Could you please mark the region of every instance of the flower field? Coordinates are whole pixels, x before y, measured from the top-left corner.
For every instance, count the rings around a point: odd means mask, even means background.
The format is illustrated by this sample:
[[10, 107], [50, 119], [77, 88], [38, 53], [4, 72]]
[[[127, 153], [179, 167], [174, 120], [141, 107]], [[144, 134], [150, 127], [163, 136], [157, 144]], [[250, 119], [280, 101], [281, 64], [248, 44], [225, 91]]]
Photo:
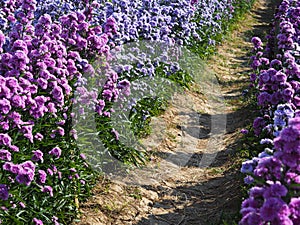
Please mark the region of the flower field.
[[[97, 136], [103, 145], [103, 150], [125, 164], [138, 166], [148, 161], [147, 153], [122, 143], [121, 136], [111, 120], [116, 109], [112, 107], [118, 100], [131, 95], [133, 88], [144, 89], [133, 85], [136, 79], [162, 77], [188, 89], [194, 79], [175, 62], [148, 57], [137, 50], [138, 60], [129, 65], [115, 62], [115, 53], [131, 43], [154, 42], [172, 49], [183, 46], [204, 59], [214, 53], [215, 49], [238, 16], [251, 8], [253, 1], [247, 0], [149, 0], [128, 1], [124, 0], [77, 0], [71, 1], [51, 0], [0, 0], [0, 111], [0, 171], [0, 224], [71, 224], [79, 215], [79, 202], [87, 199], [99, 173], [93, 167], [87, 159], [95, 149], [83, 134], [85, 123], [91, 122], [97, 126]], [[245, 181], [249, 186], [249, 198], [243, 202], [241, 212], [243, 217], [239, 224], [300, 224], [299, 176], [300, 146], [299, 131], [300, 122], [298, 118], [300, 103], [300, 71], [298, 59], [300, 53], [299, 38], [299, 28], [300, 5], [296, 1], [284, 0], [279, 7], [265, 49], [259, 37], [252, 38], [255, 54], [252, 58], [251, 91], [257, 98], [261, 116], [255, 119], [251, 133], [261, 141], [255, 156], [242, 164], [242, 172], [247, 174]], [[149, 124], [152, 116], [161, 114], [168, 104], [165, 98], [147, 98], [128, 104], [130, 112], [130, 128], [137, 137], [145, 137], [150, 133]], [[94, 114], [93, 118], [86, 116], [89, 107]]]
[[300, 173], [299, 160], [300, 153], [299, 149], [300, 125], [299, 114], [300, 98], [299, 93], [300, 87], [299, 78], [300, 74], [299, 59], [299, 39], [300, 35], [299, 30], [299, 2], [295, 1], [283, 0], [275, 13], [271, 31], [267, 37], [268, 41], [265, 47], [262, 47], [262, 42], [257, 36], [252, 39], [255, 54], [251, 57], [253, 72], [250, 77], [251, 81], [252, 90], [256, 98], [260, 111], [260, 116], [255, 119], [253, 125], [251, 132], [258, 138], [260, 143], [257, 147], [256, 153], [253, 153], [253, 159], [244, 162], [242, 166], [241, 171], [246, 174], [245, 181], [249, 186], [249, 195], [247, 199], [243, 201], [241, 210], [242, 218], [240, 224], [300, 224], [300, 203], [299, 192], [300, 182], [299, 178]]

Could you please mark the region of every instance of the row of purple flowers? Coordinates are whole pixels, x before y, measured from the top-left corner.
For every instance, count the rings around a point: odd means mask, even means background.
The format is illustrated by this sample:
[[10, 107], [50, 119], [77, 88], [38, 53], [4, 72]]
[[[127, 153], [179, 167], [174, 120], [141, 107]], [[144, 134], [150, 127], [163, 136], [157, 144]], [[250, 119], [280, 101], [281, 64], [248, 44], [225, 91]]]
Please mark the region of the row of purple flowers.
[[252, 58], [252, 67], [255, 72], [250, 77], [260, 110], [261, 116], [255, 119], [253, 125], [254, 134], [261, 139], [260, 144], [264, 146], [264, 151], [254, 158], [243, 163], [241, 171], [246, 174], [245, 182], [251, 186], [249, 193], [249, 197], [243, 201], [241, 210], [242, 218], [239, 224], [243, 225], [276, 224], [287, 225], [300, 224], [300, 140], [300, 70], [299, 57], [300, 50], [299, 46], [300, 34], [299, 26], [300, 6], [299, 1], [287, 0], [283, 0], [277, 9], [271, 32], [267, 37], [268, 41], [265, 48], [262, 47], [262, 42], [257, 36], [251, 40], [254, 46], [255, 54]]
[[[89, 1], [81, 1], [86, 6], [81, 10], [74, 10], [56, 17], [41, 13], [41, 3], [34, 0], [10, 0], [0, 2], [1, 27], [0, 34], [0, 93], [1, 97], [0, 102], [0, 142], [1, 148], [0, 153], [1, 171], [0, 200], [1, 204], [0, 215], [0, 222], [4, 224], [54, 224], [69, 223], [76, 214], [78, 209], [74, 203], [76, 196], [80, 196], [87, 187], [86, 183], [90, 174], [84, 161], [85, 156], [76, 151], [76, 146], [71, 144], [76, 132], [70, 127], [72, 99], [75, 89], [74, 84], [83, 77], [83, 74], [94, 70], [91, 61], [97, 57], [109, 57], [110, 48], [108, 44], [109, 38], [115, 33], [113, 20], [107, 20], [102, 24], [94, 25], [92, 21], [94, 4]], [[67, 200], [64, 196], [69, 196]]]

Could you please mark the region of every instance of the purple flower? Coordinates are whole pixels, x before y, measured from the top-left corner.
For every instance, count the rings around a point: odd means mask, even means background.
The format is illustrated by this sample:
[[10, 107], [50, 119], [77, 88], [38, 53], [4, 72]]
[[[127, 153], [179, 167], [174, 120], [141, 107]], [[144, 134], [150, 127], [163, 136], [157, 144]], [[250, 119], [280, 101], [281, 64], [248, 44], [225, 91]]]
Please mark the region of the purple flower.
[[118, 141], [119, 139], [119, 135], [118, 131], [117, 131], [113, 128], [111, 132], [113, 135], [114, 133], [115, 139], [116, 140]]
[[35, 225], [43, 225], [43, 222], [40, 220], [36, 218], [33, 218], [33, 223], [34, 221]]
[[11, 146], [12, 139], [11, 138], [8, 134], [2, 134], [4, 133], [0, 134], [0, 145], [9, 146]]
[[288, 124], [298, 130], [300, 130], [300, 117], [296, 117], [291, 119], [290, 119], [288, 123], [290, 123]]
[[266, 221], [270, 221], [274, 220], [280, 211], [282, 207], [284, 207], [285, 204], [283, 200], [278, 198], [273, 198], [275, 197], [266, 199], [263, 205], [260, 210], [260, 214], [263, 220]]
[[4, 184], [0, 184], [0, 199], [4, 200], [8, 200], [9, 196], [8, 187]]
[[13, 51], [17, 51], [18, 50], [22, 51], [26, 54], [28, 54], [27, 44], [22, 40], [16, 40], [13, 44], [12, 49]]
[[18, 95], [14, 95], [11, 100], [12, 106], [19, 107], [24, 109], [25, 107], [25, 103], [24, 98]]
[[86, 182], [84, 180], [80, 180], [80, 183], [84, 185]]
[[271, 79], [271, 78], [268, 72], [264, 72], [260, 74], [259, 78], [261, 82], [266, 83]]
[[296, 168], [298, 166], [299, 162], [299, 154], [293, 151], [290, 153], [286, 153], [278, 152], [277, 158], [280, 158], [283, 164], [291, 168]]
[[5, 162], [3, 165], [3, 169], [12, 173], [17, 174], [18, 174], [21, 169], [22, 169], [20, 165], [16, 165], [10, 162]]
[[48, 168], [47, 171], [50, 176], [53, 176], [54, 173], [53, 173], [52, 169]]
[[242, 163], [242, 165], [241, 172], [244, 173], [252, 173], [254, 168], [254, 164], [253, 160], [248, 160]]
[[44, 138], [42, 134], [38, 133], [35, 135], [34, 134], [34, 138], [40, 141]]
[[239, 132], [243, 134], [248, 134], [250, 132], [246, 129], [243, 129]]
[[54, 225], [59, 225], [58, 218], [54, 216], [52, 218], [52, 222], [54, 222]]
[[3, 160], [7, 161], [11, 161], [11, 154], [8, 150], [2, 149], [0, 151], [0, 159]]
[[273, 78], [275, 78], [277, 82], [281, 83], [285, 83], [287, 79], [287, 78], [286, 74], [283, 73], [279, 71], [275, 74], [275, 77]]
[[265, 188], [263, 187], [254, 187], [250, 189], [250, 193], [249, 191], [251, 197], [255, 198], [262, 197], [265, 191]]
[[44, 184], [46, 182], [47, 176], [46, 172], [43, 170], [38, 170], [39, 178], [40, 183]]
[[259, 135], [262, 129], [265, 125], [265, 122], [263, 118], [262, 117], [258, 117], [254, 120], [253, 125], [254, 131], [256, 135]]
[[261, 59], [260, 57], [260, 62], [264, 65], [269, 65], [269, 59], [267, 58], [262, 57]]
[[47, 193], [49, 193], [50, 196], [53, 197], [53, 190], [51, 186], [45, 186], [42, 188], [42, 192]]
[[34, 171], [29, 168], [24, 168], [22, 169], [21, 169], [16, 177], [17, 182], [21, 184], [26, 184], [24, 185], [29, 186], [34, 179]]
[[55, 86], [52, 90], [51, 95], [52, 93], [53, 98], [58, 101], [58, 102], [62, 104], [64, 100], [64, 97], [62, 88], [58, 86]]
[[282, 93], [285, 100], [285, 101], [289, 101], [292, 97], [293, 96], [295, 91], [293, 91], [295, 90], [291, 88], [287, 88], [283, 90]]
[[84, 161], [86, 159], [86, 155], [82, 153], [81, 152], [80, 156]]
[[287, 195], [288, 191], [288, 189], [283, 185], [279, 182], [273, 183], [275, 182], [268, 182], [271, 183], [270, 187], [268, 187], [265, 191], [263, 195], [265, 199], [272, 197], [283, 197]]
[[262, 106], [266, 104], [271, 101], [271, 95], [269, 93], [265, 92], [261, 92], [258, 97], [258, 99], [257, 97], [259, 105], [263, 105]]
[[265, 157], [260, 159], [257, 166], [254, 171], [254, 175], [261, 177], [265, 179], [270, 179], [274, 176], [276, 177], [274, 178], [280, 179], [281, 175], [281, 171], [282, 165], [279, 159], [278, 159], [271, 156], [269, 157]]
[[252, 184], [254, 182], [254, 178], [251, 176], [247, 175], [244, 179], [244, 183], [250, 185], [248, 184]]
[[251, 41], [253, 44], [255, 48], [261, 48], [262, 44], [262, 42], [260, 38], [258, 37], [253, 37], [251, 40]]
[[78, 137], [77, 135], [77, 131], [75, 129], [71, 129], [73, 130], [70, 130], [70, 134], [76, 141]]
[[36, 150], [31, 152], [34, 154], [32, 158], [30, 158], [34, 161], [39, 161], [43, 162], [43, 152], [41, 152], [40, 150]]
[[65, 134], [64, 129], [62, 127], [58, 127], [56, 131], [60, 136], [64, 136]]
[[276, 59], [275, 59], [271, 61], [270, 66], [274, 68], [279, 67], [283, 64], [282, 63], [280, 60]]
[[251, 75], [250, 73], [250, 81], [252, 82], [256, 81], [257, 77], [257, 75], [252, 73]]
[[294, 141], [299, 137], [300, 131], [295, 129], [291, 127], [288, 127], [281, 131], [280, 137], [283, 141], [290, 142]]
[[51, 165], [52, 169], [54, 173], [58, 173], [56, 172], [58, 171], [56, 166], [55, 165]]
[[263, 223], [262, 218], [261, 218], [259, 213], [254, 210], [252, 210], [244, 216], [240, 222], [239, 225], [262, 225]]
[[35, 171], [35, 164], [31, 161], [25, 161], [27, 162], [23, 162], [23, 163], [19, 165], [23, 168], [28, 168], [32, 170], [33, 171]]
[[113, 97], [113, 92], [110, 90], [107, 89], [103, 91], [102, 94], [102, 95], [106, 100], [111, 101]]
[[23, 202], [19, 202], [20, 207], [22, 208], [26, 208], [26, 206]]
[[74, 168], [73, 168], [68, 169], [72, 172], [76, 172], [78, 171]]
[[48, 81], [46, 79], [39, 77], [37, 80], [38, 85], [43, 89], [47, 89], [48, 83]]
[[289, 206], [291, 213], [292, 214], [294, 218], [300, 218], [300, 198], [292, 198], [289, 204]]
[[60, 158], [61, 154], [61, 149], [58, 147], [53, 148], [50, 152], [49, 150], [49, 154], [55, 156], [56, 158]]

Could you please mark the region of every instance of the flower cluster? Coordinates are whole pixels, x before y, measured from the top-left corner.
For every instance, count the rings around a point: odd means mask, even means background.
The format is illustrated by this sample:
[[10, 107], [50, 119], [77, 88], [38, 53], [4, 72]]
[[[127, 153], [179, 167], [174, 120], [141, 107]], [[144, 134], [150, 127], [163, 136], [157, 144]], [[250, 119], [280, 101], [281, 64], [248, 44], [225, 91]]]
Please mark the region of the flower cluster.
[[299, 147], [300, 139], [300, 117], [296, 117], [289, 120], [289, 124], [280, 134], [274, 141], [275, 149], [274, 155], [265, 156], [265, 157], [259, 160], [254, 170], [251, 164], [247, 163], [243, 164], [244, 172], [253, 172], [254, 178], [265, 180], [265, 183], [252, 187], [249, 192], [249, 198], [243, 201], [242, 206], [241, 213], [243, 217], [239, 224], [263, 224], [268, 221], [272, 224], [298, 224], [300, 221], [299, 206], [299, 199], [300, 169], [299, 171], [300, 155]]
[[[15, 215], [17, 211], [25, 206], [20, 202], [26, 202], [26, 215], [20, 217], [20, 221], [29, 221], [32, 215], [37, 217], [33, 221], [41, 225], [40, 219], [50, 218], [58, 212], [52, 207], [47, 214], [36, 214], [36, 208], [45, 208], [45, 202], [38, 202], [33, 199], [41, 199], [41, 195], [47, 198], [48, 205], [56, 201], [60, 191], [74, 193], [74, 188], [86, 175], [70, 177], [71, 171], [66, 170], [69, 164], [76, 163], [81, 174], [88, 173], [79, 155], [69, 153], [76, 151], [68, 142], [71, 137], [69, 128], [70, 118], [69, 114], [74, 90], [74, 83], [81, 79], [84, 73], [93, 67], [88, 62], [96, 57], [108, 57], [109, 52], [108, 41], [109, 32], [102, 32], [102, 26], [93, 26], [90, 18], [93, 13], [92, 6], [87, 3], [84, 10], [75, 10], [66, 14], [53, 16], [41, 13], [41, 8], [35, 0], [26, 0], [22, 1], [1, 1], [0, 13], [1, 17], [0, 48], [0, 83], [1, 87], [0, 112], [0, 126], [1, 200], [1, 206], [0, 217], [3, 223], [10, 223], [7, 214]], [[75, 207], [71, 200], [66, 205], [65, 210], [74, 211]], [[69, 187], [62, 185], [64, 179], [73, 180]], [[24, 188], [31, 186], [30, 196], [24, 194]]]
[[299, 54], [299, 39], [300, 35], [298, 27], [299, 23], [299, 2], [287, 0], [283, 0], [277, 10], [273, 24], [273, 28], [267, 37], [268, 42], [265, 48], [262, 47], [262, 43], [260, 39], [256, 37], [252, 39], [254, 46], [255, 55], [252, 58], [252, 67], [255, 73], [251, 74], [250, 79], [257, 95], [257, 102], [261, 110], [261, 116], [255, 119], [253, 126], [255, 135], [261, 138], [261, 144], [266, 145], [265, 151], [256, 157], [243, 163], [241, 171], [247, 174], [245, 182], [253, 186], [249, 192], [249, 198], [244, 201], [242, 205], [241, 213], [243, 217], [239, 224], [297, 224], [300, 222], [299, 218], [299, 177], [300, 173], [299, 169], [300, 123], [299, 117], [300, 101], [300, 93], [299, 72], [300, 66], [298, 58]]

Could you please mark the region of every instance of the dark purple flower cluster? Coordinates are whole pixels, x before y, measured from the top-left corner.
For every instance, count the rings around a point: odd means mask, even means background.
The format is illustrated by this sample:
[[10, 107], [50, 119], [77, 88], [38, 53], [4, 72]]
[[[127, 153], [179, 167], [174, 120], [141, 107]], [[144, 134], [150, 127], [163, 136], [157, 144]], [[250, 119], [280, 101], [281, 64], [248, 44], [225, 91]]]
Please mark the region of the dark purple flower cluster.
[[253, 126], [255, 134], [262, 139], [260, 143], [268, 146], [263, 153], [259, 154], [264, 157], [256, 157], [243, 163], [241, 171], [248, 174], [244, 182], [253, 185], [249, 193], [249, 198], [244, 201], [242, 205], [241, 213], [243, 217], [239, 224], [295, 224], [300, 224], [299, 204], [300, 164], [300, 116], [299, 112], [300, 106], [300, 84], [299, 75], [300, 63], [298, 59], [299, 53], [299, 45], [300, 35], [299, 28], [300, 2], [289, 0], [283, 0], [279, 7], [275, 16], [274, 27], [271, 32], [267, 37], [268, 43], [263, 52], [262, 43], [258, 37], [252, 39], [254, 46], [255, 54], [252, 58], [252, 66], [255, 72], [251, 75], [250, 79], [257, 94], [257, 102], [261, 109], [262, 116], [255, 119]]
[[289, 124], [274, 141], [275, 149], [275, 153], [259, 160], [255, 168], [248, 166], [256, 179], [265, 180], [264, 184], [259, 184], [251, 188], [249, 194], [249, 198], [243, 201], [242, 206], [241, 213], [243, 217], [239, 224], [265, 224], [265, 222], [269, 222], [272, 224], [298, 224], [300, 221], [299, 206], [299, 202], [300, 166], [300, 117], [296, 117], [289, 120]]

